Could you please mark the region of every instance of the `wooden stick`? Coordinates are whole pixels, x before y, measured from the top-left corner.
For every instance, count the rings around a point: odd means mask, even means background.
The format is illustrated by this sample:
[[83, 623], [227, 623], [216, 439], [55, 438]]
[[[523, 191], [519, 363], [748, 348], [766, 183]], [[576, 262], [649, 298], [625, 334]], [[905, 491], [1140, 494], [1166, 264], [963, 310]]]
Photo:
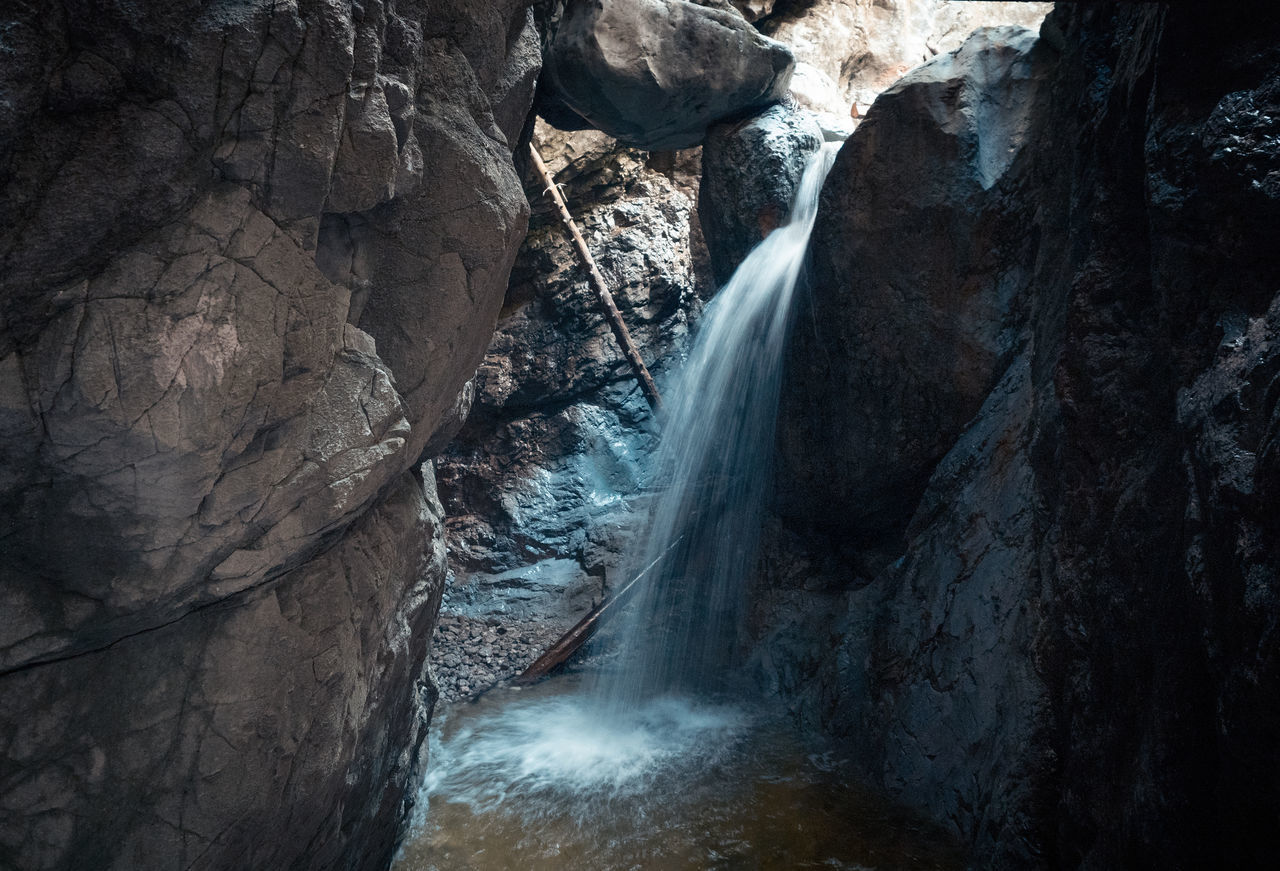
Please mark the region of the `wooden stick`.
[[534, 165], [546, 186], [546, 192], [550, 194], [558, 208], [561, 219], [571, 236], [579, 256], [585, 267], [594, 290], [606, 314], [606, 318], [619, 345], [635, 373], [644, 394], [651, 408], [658, 410], [662, 404], [657, 388], [639, 352], [634, 343], [609, 290], [550, 173], [532, 141], [529, 146]]
[[533, 683], [562, 666], [595, 632], [606, 619], [616, 613], [629, 597], [638, 582], [682, 540], [681, 536], [639, 573], [609, 598], [596, 606], [519, 675], [513, 681], [514, 685], [521, 686]]

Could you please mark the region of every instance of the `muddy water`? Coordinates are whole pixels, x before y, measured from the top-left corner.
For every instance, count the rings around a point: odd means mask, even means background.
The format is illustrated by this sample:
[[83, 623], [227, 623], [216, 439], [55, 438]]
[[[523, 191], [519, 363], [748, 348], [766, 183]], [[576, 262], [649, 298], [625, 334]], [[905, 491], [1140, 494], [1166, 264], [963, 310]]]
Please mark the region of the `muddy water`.
[[955, 846], [938, 832], [850, 786], [843, 759], [822, 747], [807, 745], [767, 713], [738, 705], [670, 696], [653, 699], [622, 721], [584, 699], [570, 676], [524, 691], [494, 691], [477, 702], [456, 704], [441, 713], [433, 727], [430, 773], [420, 797], [419, 818], [393, 868], [397, 871], [477, 871], [592, 869], [959, 869], [965, 865]]

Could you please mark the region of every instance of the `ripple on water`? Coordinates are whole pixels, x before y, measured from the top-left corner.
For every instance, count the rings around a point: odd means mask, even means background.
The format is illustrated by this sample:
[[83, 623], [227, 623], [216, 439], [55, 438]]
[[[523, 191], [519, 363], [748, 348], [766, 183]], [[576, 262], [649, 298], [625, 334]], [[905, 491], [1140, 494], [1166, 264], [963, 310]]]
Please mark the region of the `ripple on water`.
[[934, 831], [842, 784], [842, 763], [831, 752], [803, 746], [774, 720], [742, 707], [681, 697], [657, 698], [625, 717], [613, 716], [572, 691], [572, 682], [559, 680], [522, 692], [501, 692], [448, 709], [433, 726], [429, 771], [419, 803], [420, 814], [393, 871], [489, 871], [493, 869], [676, 869], [905, 868], [946, 869], [963, 867], [951, 843]]

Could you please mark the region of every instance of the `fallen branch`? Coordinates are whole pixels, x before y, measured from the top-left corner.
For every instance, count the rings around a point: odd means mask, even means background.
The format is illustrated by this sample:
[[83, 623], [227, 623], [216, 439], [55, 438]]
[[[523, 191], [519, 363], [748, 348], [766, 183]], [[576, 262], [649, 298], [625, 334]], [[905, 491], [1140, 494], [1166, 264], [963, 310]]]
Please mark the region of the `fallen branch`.
[[578, 229], [556, 184], [534, 145], [530, 143], [529, 148], [533, 163], [546, 186], [546, 192], [550, 194], [559, 210], [561, 219], [571, 236], [578, 254], [585, 267], [594, 290], [603, 308], [615, 338], [636, 375], [648, 403], [655, 410], [661, 407], [661, 399], [655, 384], [638, 350], [585, 241]]
[[531, 684], [555, 671], [577, 652], [607, 618], [615, 614], [628, 599], [639, 581], [682, 540], [681, 536], [611, 597], [596, 606], [519, 675], [512, 682], [518, 686]]

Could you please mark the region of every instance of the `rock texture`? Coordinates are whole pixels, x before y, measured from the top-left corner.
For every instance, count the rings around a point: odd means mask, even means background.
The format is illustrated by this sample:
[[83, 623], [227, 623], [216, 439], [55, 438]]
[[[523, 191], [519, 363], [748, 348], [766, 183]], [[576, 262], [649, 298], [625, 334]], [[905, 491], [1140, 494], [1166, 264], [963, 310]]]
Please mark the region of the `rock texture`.
[[[1018, 349], [1036, 239], [1023, 231], [1032, 208], [1021, 199], [1015, 170], [1027, 147], [1031, 111], [1043, 76], [1032, 53], [1036, 33], [1019, 27], [981, 30], [956, 51], [919, 68], [882, 94], [855, 136], [841, 149], [824, 190], [822, 209], [830, 218], [815, 225], [812, 266], [818, 295], [814, 316], [799, 315], [792, 356], [800, 373], [783, 400], [783, 512], [791, 518], [872, 532], [901, 526], [913, 510], [932, 471], [980, 406]], [[816, 441], [841, 447], [816, 464], [810, 447]], [[822, 414], [834, 394], [849, 413]]]
[[[1280, 763], [1272, 736], [1280, 729], [1280, 654], [1276, 632], [1280, 539], [1274, 518], [1280, 261], [1267, 235], [1279, 216], [1280, 141], [1276, 137], [1280, 16], [1263, 4], [1236, 6], [1209, 21], [1182, 6], [1058, 4], [1031, 56], [1038, 81], [1021, 152], [985, 192], [928, 215], [898, 257], [938, 261], [954, 291], [937, 302], [963, 340], [985, 349], [995, 319], [970, 316], [973, 287], [1001, 298], [983, 248], [1000, 244], [999, 268], [1028, 290], [1004, 315], [1016, 340], [992, 346], [980, 379], [959, 355], [908, 425], [895, 409], [860, 405], [862, 387], [936, 360], [936, 348], [905, 357], [886, 344], [840, 346], [811, 339], [888, 287], [909, 307], [919, 300], [897, 265], [849, 262], [843, 252], [867, 229], [860, 220], [876, 171], [832, 175], [819, 219], [811, 310], [794, 353], [790, 389], [797, 396], [833, 365], [850, 376], [831, 380], [820, 406], [790, 406], [804, 420], [782, 434], [788, 468], [819, 484], [868, 447], [857, 434], [881, 425], [891, 438], [874, 449], [888, 476], [928, 482], [905, 493], [854, 472], [860, 485], [815, 490], [811, 506], [789, 494], [764, 567], [771, 584], [761, 591], [762, 675], [795, 699], [800, 714], [845, 735], [866, 776], [968, 838], [984, 868], [1256, 867], [1280, 850]], [[943, 145], [971, 120], [963, 106], [914, 103], [899, 97], [879, 101], [839, 158], [846, 169], [878, 152], [888, 166], [925, 141]], [[975, 237], [970, 259], [945, 258], [955, 225], [976, 208], [1025, 216], [1001, 237]], [[981, 165], [981, 141], [930, 156], [930, 174], [944, 182]]]
[[[438, 479], [447, 511], [452, 573], [443, 610], [466, 630], [442, 640], [436, 657], [444, 667], [446, 697], [477, 691], [521, 669], [542, 651], [536, 644], [513, 645], [520, 636], [550, 641], [572, 625], [618, 579], [607, 576], [634, 523], [655, 436], [652, 416], [618, 348], [554, 209], [531, 175], [528, 194], [535, 207], [530, 232], [516, 263], [499, 327], [476, 377], [472, 415], [438, 466]], [[656, 160], [592, 131], [564, 134], [539, 123], [535, 141], [557, 180], [637, 343], [660, 385], [680, 354], [709, 284], [690, 193], [697, 180], [697, 152]]]
[[527, 112], [538, 64], [536, 33], [524, 4], [348, 4], [255, 2], [5, 8], [0, 26], [4, 123], [0, 149], [0, 548], [0, 743], [5, 749], [0, 775], [0, 867], [380, 868], [394, 847], [433, 694], [422, 670], [444, 573], [435, 490], [417, 469], [425, 449], [445, 438], [497, 315], [528, 210], [510, 154]]
[[699, 145], [707, 126], [726, 117], [763, 107], [785, 96], [794, 61], [788, 48], [760, 34], [738, 13], [677, 0], [568, 0], [558, 21], [547, 53], [543, 100], [560, 108], [542, 114], [558, 125], [573, 130], [575, 117], [633, 147], [654, 150], [682, 149]]
[[851, 111], [858, 115], [903, 74], [936, 55], [954, 50], [979, 26], [1016, 25], [1037, 28], [1052, 3], [1010, 2], [941, 2], [937, 0], [817, 0], [777, 5], [772, 15], [758, 23], [764, 32], [788, 45], [796, 54], [797, 68], [791, 88], [802, 105], [813, 110], [848, 117]]
[[823, 144], [822, 129], [808, 112], [780, 103], [751, 118], [716, 125], [709, 129], [703, 148], [702, 178], [699, 190], [699, 213], [716, 281], [724, 284], [751, 249], [786, 219], [805, 164], [809, 156]]

